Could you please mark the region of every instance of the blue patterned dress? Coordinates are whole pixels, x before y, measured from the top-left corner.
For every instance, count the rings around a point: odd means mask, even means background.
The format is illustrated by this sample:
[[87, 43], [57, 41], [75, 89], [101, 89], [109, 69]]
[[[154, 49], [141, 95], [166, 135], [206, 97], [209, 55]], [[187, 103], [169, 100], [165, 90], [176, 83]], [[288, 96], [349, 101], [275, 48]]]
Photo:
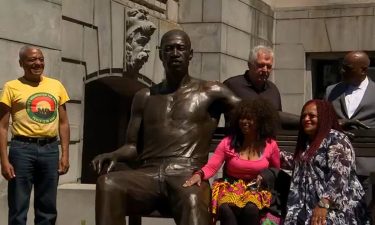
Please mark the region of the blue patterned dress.
[[[290, 190], [287, 204], [288, 210], [284, 225], [310, 225], [312, 213], [318, 202], [322, 198], [328, 198], [333, 202], [332, 206], [334, 208], [328, 210], [326, 221], [328, 225], [369, 225], [369, 219], [365, 212], [365, 205], [363, 199], [364, 191], [356, 175], [355, 158], [353, 147], [345, 134], [335, 130], [331, 130], [327, 136], [322, 142], [315, 156], [310, 160], [306, 162], [302, 161], [293, 161], [293, 157], [285, 152], [281, 152], [282, 161], [290, 166], [294, 166]], [[309, 149], [307, 144], [306, 149]]]

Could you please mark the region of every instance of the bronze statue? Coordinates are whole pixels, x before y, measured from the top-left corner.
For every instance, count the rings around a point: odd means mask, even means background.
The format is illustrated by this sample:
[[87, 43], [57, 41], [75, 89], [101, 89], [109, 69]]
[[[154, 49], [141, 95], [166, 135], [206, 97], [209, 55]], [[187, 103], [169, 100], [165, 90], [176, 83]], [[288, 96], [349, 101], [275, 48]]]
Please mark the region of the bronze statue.
[[[222, 84], [217, 82], [199, 80], [191, 77], [188, 72], [189, 62], [192, 58], [193, 54], [189, 37], [183, 30], [172, 30], [163, 35], [159, 52], [159, 57], [163, 63], [167, 79], [150, 88], [140, 90], [135, 96], [133, 101], [131, 118], [128, 127], [126, 144], [113, 152], [99, 155], [92, 161], [95, 170], [101, 173], [104, 163], [109, 163], [106, 173], [98, 178], [96, 192], [96, 225], [125, 225], [125, 215], [149, 213], [156, 209], [162, 213], [169, 208], [177, 225], [207, 225], [211, 223], [209, 211], [210, 190], [208, 182], [202, 182], [200, 187], [183, 188], [183, 184], [192, 174], [207, 162], [209, 147], [212, 135], [217, 125], [220, 114], [225, 111], [229, 111], [239, 100], [231, 91]], [[138, 160], [141, 164], [134, 169], [110, 172], [118, 161], [133, 161]]]

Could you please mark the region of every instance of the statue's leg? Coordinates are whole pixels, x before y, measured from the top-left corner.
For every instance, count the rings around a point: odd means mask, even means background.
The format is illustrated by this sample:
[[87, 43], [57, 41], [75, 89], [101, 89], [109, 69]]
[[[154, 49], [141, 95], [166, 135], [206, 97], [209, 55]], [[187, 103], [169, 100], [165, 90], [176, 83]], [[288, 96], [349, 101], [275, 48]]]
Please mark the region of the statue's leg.
[[196, 185], [185, 188], [181, 186], [191, 175], [190, 173], [189, 176], [168, 176], [166, 182], [167, 180], [168, 192], [168, 196], [174, 219], [177, 225], [209, 225], [211, 222], [211, 216], [209, 211], [210, 197], [210, 187], [207, 181], [202, 182], [200, 188]]
[[113, 172], [100, 176], [97, 181], [96, 190], [96, 225], [125, 225], [125, 216], [128, 215], [146, 213], [152, 211], [155, 207], [155, 203], [160, 192], [158, 191], [159, 186], [152, 174], [148, 174], [141, 170], [131, 170], [127, 171], [119, 171]]

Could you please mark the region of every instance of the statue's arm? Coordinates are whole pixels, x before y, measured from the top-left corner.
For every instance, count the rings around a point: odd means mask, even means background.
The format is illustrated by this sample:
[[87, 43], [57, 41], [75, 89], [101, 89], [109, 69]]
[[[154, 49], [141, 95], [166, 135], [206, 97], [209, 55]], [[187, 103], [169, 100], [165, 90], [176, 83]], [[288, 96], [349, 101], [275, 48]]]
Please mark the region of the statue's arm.
[[226, 107], [225, 111], [223, 112], [228, 112], [232, 110], [241, 100], [241, 99], [234, 94], [227, 86], [221, 83], [216, 81], [217, 82], [213, 82], [212, 87], [212, 89], [211, 89], [215, 96], [215, 97], [219, 99], [223, 102]]
[[121, 147], [117, 150], [121, 153], [120, 158], [122, 160], [128, 160], [135, 159], [137, 155], [137, 150], [138, 136], [141, 125], [143, 118], [144, 111], [145, 105], [147, 100], [150, 95], [150, 92], [148, 88], [145, 88], [136, 93], [133, 100], [131, 109], [131, 113], [126, 136], [126, 144]]
[[95, 171], [99, 173], [101, 172], [104, 163], [109, 163], [107, 169], [107, 173], [111, 171], [114, 167], [118, 161], [122, 161], [134, 159], [137, 157], [137, 147], [136, 149], [137, 143], [139, 130], [141, 125], [144, 108], [147, 99], [149, 95], [149, 89], [143, 89], [136, 93], [134, 97], [131, 109], [131, 115], [127, 130], [126, 143], [115, 151], [108, 153], [101, 154], [95, 157], [92, 161], [92, 165]]
[[219, 113], [224, 113], [225, 123], [225, 127], [229, 127], [230, 114], [231, 112], [241, 100], [241, 99], [234, 94], [227, 86], [217, 81], [211, 81], [209, 82], [211, 95], [213, 96], [214, 101], [219, 101], [222, 108], [221, 108]]
[[278, 111], [280, 112], [278, 112], [282, 128], [285, 129], [297, 129], [299, 128], [300, 120], [300, 116], [298, 115], [286, 112]]

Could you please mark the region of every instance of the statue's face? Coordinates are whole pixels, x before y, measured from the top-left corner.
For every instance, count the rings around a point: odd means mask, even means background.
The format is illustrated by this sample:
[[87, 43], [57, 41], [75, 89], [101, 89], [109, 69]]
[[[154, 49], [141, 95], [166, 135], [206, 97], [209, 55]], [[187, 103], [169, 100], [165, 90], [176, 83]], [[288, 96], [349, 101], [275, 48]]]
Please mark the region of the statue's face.
[[139, 71], [146, 62], [147, 62], [149, 55], [150, 50], [148, 42], [149, 42], [150, 38], [145, 36], [140, 33], [142, 32], [135, 32], [133, 37], [130, 42], [131, 43], [127, 43], [127, 55], [126, 59], [127, 63], [127, 68], [128, 70], [132, 70]]
[[189, 40], [184, 36], [179, 33], [175, 33], [167, 36], [162, 39], [164, 39], [161, 47], [160, 58], [166, 71], [188, 71], [189, 62], [192, 57], [192, 52]]

